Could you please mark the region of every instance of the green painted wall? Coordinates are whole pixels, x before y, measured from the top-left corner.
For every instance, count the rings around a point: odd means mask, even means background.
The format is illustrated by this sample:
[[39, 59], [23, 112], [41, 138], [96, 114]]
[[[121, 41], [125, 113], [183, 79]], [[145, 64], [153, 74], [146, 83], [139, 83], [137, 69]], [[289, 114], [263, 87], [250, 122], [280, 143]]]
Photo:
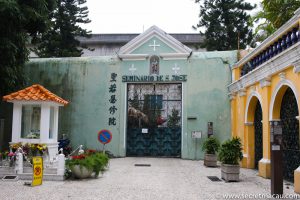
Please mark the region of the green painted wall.
[[[26, 72], [30, 78], [29, 86], [34, 83], [38, 83], [65, 99], [70, 101], [70, 104], [60, 109], [59, 126], [59, 134], [67, 134], [71, 140], [73, 148], [81, 144], [90, 148], [102, 149], [102, 145], [97, 141], [97, 134], [100, 129], [108, 129], [112, 131], [113, 135], [113, 139], [111, 143], [107, 145], [107, 149], [117, 156], [126, 156], [126, 87], [126, 83], [121, 82], [121, 75], [131, 75], [129, 69], [133, 63], [136, 69], [134, 75], [149, 75], [149, 59], [142, 61], [122, 61], [115, 57], [88, 57], [86, 58], [36, 59], [31, 60], [26, 66]], [[185, 60], [161, 60], [160, 65], [160, 75], [174, 75], [173, 69], [175, 62], [180, 68], [180, 74], [187, 74], [187, 82], [183, 82], [183, 113], [182, 120], [183, 124], [182, 151], [182, 158], [189, 159], [196, 159], [203, 158], [203, 153], [201, 150], [201, 145], [204, 139], [192, 139], [191, 135], [191, 131], [202, 131], [206, 138], [207, 126], [207, 122], [211, 121], [214, 122], [214, 128], [216, 135], [220, 140], [224, 140], [230, 137], [230, 103], [227, 93], [227, 86], [231, 81], [231, 74], [230, 67], [236, 60], [236, 51], [230, 51], [226, 52], [215, 52], [193, 53], [189, 59]], [[112, 104], [109, 101], [111, 94], [109, 91], [111, 77], [111, 73], [117, 73], [116, 91], [115, 94], [117, 99], [116, 106], [118, 110], [114, 115], [109, 113], [109, 108]], [[116, 117], [116, 126], [108, 126], [108, 117]], [[198, 118], [195, 120], [188, 120], [187, 118], [193, 116]]]

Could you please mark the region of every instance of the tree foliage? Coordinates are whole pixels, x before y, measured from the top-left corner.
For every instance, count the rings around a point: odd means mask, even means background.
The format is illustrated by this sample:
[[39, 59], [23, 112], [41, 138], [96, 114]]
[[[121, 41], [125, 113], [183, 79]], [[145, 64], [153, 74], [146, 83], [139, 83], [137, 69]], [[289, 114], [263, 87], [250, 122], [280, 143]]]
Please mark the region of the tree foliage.
[[300, 6], [300, 0], [264, 0], [261, 2], [262, 10], [260, 11], [252, 17], [252, 22], [255, 23], [259, 23], [256, 29], [255, 30], [255, 42], [259, 41], [260, 42], [267, 38], [269, 36], [290, 19], [294, 14], [295, 10], [297, 10]]
[[57, 8], [51, 14], [52, 21], [51, 28], [44, 34], [38, 39], [33, 42], [38, 45], [34, 50], [39, 57], [77, 57], [82, 56], [83, 52], [82, 48], [77, 48], [80, 46], [80, 42], [75, 38], [79, 36], [85, 37], [89, 37], [89, 31], [80, 27], [80, 24], [85, 24], [91, 22], [88, 17], [88, 8], [85, 6], [86, 0], [57, 0]]
[[249, 20], [251, 16], [245, 12], [250, 11], [256, 7], [248, 3], [244, 2], [244, 0], [195, 0], [195, 2], [200, 4], [199, 22], [194, 29], [200, 28], [200, 30], [206, 29], [199, 33], [205, 36], [204, 43], [200, 46], [209, 50], [232, 50], [240, 48], [245, 48], [247, 44], [249, 44], [253, 37], [252, 32]]
[[25, 79], [23, 72], [23, 65], [28, 59], [29, 52], [26, 47], [26, 44], [29, 40], [29, 38], [34, 38], [47, 29], [49, 16], [49, 12], [53, 10], [55, 6], [55, 0], [28, 0], [24, 1], [20, 0], [0, 0], [0, 83], [0, 97], [24, 85]]

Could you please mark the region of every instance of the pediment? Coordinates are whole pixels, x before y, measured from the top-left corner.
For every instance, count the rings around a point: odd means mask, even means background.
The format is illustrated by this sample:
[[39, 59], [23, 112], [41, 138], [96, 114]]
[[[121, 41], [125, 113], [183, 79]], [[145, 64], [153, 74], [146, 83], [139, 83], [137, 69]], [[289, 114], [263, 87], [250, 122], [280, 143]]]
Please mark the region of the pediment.
[[121, 48], [118, 53], [119, 57], [123, 59], [141, 59], [146, 58], [152, 55], [158, 55], [163, 58], [187, 58], [191, 54], [192, 50], [156, 26], [152, 26], [147, 30], [133, 39]]

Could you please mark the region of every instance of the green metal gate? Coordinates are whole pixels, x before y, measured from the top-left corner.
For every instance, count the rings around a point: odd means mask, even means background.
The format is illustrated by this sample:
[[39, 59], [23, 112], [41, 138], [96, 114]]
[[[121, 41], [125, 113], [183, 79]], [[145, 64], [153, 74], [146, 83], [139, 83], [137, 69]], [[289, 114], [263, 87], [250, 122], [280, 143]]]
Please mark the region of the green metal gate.
[[181, 122], [182, 92], [181, 94], [182, 85], [178, 83], [179, 84], [128, 84], [127, 91], [128, 100], [127, 127], [127, 146], [126, 151], [127, 156], [150, 156], [173, 157], [180, 157], [181, 153]]

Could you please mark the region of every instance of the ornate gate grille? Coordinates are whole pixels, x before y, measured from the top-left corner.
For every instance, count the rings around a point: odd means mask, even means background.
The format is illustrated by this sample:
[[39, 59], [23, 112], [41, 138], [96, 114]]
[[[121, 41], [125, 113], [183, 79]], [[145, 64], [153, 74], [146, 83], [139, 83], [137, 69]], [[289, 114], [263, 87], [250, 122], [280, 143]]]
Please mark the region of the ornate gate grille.
[[258, 164], [259, 160], [263, 157], [263, 150], [262, 145], [263, 147], [262, 141], [263, 143], [262, 136], [262, 111], [261, 106], [259, 102], [258, 101], [256, 106], [254, 118], [255, 138], [255, 168], [258, 169]]
[[155, 156], [176, 157], [180, 157], [181, 153], [181, 117], [182, 113], [181, 108], [181, 84], [128, 84], [128, 102], [127, 125], [127, 156]]
[[283, 136], [283, 146], [282, 144], [283, 152], [283, 175], [286, 180], [293, 182], [294, 180], [294, 171], [300, 164], [299, 138], [299, 123], [296, 117], [298, 114], [298, 108], [296, 100], [293, 92], [289, 87], [285, 93], [282, 100], [280, 115], [281, 120], [282, 124]]

